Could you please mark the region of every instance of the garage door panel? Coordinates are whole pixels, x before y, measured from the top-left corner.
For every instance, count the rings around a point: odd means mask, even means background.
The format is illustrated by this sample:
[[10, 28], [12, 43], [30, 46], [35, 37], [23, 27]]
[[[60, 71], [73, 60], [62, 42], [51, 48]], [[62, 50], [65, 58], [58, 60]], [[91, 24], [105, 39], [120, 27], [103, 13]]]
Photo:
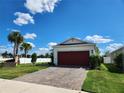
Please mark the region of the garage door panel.
[[84, 66], [88, 66], [89, 64], [89, 52], [87, 51], [77, 51], [73, 52], [59, 52], [58, 55], [58, 59], [59, 63], [58, 61], [59, 65], [73, 65]]

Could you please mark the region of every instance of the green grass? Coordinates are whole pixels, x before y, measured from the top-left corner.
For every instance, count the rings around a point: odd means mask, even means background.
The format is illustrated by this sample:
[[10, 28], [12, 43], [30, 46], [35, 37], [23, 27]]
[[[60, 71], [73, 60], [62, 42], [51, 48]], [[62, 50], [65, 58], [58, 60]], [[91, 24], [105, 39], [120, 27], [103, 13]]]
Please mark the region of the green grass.
[[88, 72], [86, 80], [85, 79], [84, 83], [82, 87], [82, 90], [88, 91], [92, 93], [124, 93], [124, 74], [114, 73], [108, 71], [98, 70], [89, 70], [89, 72]]
[[37, 64], [34, 66], [31, 64], [23, 64], [19, 65], [15, 67], [8, 67], [10, 68], [6, 67], [0, 68], [0, 78], [7, 79], [11, 79], [24, 75], [28, 73], [31, 73], [39, 70], [44, 69], [48, 67], [48, 64]]

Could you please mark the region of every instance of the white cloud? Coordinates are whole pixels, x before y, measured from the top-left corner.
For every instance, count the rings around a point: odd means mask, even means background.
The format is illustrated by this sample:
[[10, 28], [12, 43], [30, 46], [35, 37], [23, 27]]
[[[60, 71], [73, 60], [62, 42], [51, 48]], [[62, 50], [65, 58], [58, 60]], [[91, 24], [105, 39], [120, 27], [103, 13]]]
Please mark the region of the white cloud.
[[3, 52], [7, 51], [6, 47], [4, 46], [0, 46], [0, 53], [5, 53]]
[[20, 30], [16, 29], [11, 29], [10, 31], [16, 32], [20, 32]]
[[5, 30], [9, 31], [13, 32], [11, 31], [16, 32], [20, 32], [20, 30], [16, 29], [12, 29], [8, 28]]
[[48, 48], [39, 48], [40, 52], [39, 50], [40, 54], [44, 54], [43, 55], [50, 52]]
[[43, 55], [47, 53], [48, 53], [52, 52], [49, 50], [51, 50], [53, 46], [57, 45], [57, 43], [53, 42], [51, 42], [46, 45], [49, 47], [42, 47], [38, 49], [39, 50], [35, 52], [39, 55], [42, 54], [43, 54]]
[[34, 14], [37, 13], [49, 12], [53, 12], [56, 5], [59, 1], [62, 1], [60, 0], [26, 0], [26, 3], [24, 4], [26, 8], [30, 10], [30, 12]]
[[91, 36], [87, 36], [86, 35], [85, 40], [95, 43], [107, 43], [113, 41], [112, 39], [108, 38], [98, 35], [95, 35]]
[[38, 36], [34, 33], [26, 33], [24, 36], [25, 39], [33, 39], [33, 40]]
[[33, 48], [36, 47], [33, 43], [29, 42], [26, 43], [30, 44]]
[[36, 55], [42, 55], [40, 54], [45, 55], [46, 53], [50, 53], [50, 52], [49, 48], [42, 48], [44, 47], [40, 48], [36, 51], [34, 51], [38, 54]]
[[39, 48], [39, 50], [40, 50], [43, 51], [41, 50], [49, 51], [49, 49], [47, 48]]
[[8, 53], [12, 53], [13, 51], [13, 47], [11, 46], [6, 45], [8, 46], [0, 46], [0, 53], [4, 53], [6, 50]]
[[53, 46], [57, 45], [57, 43], [55, 42], [52, 42], [48, 43], [49, 50], [50, 48], [51, 50]]
[[101, 48], [99, 48], [100, 54], [100, 55], [104, 55], [105, 50]]
[[106, 50], [111, 52], [116, 50], [117, 49], [118, 49], [124, 45], [121, 43], [112, 43], [114, 44], [109, 44], [106, 48]]
[[6, 47], [1, 45], [0, 48], [6, 48]]
[[30, 23], [34, 24], [34, 20], [32, 16], [30, 14], [26, 13], [16, 12], [14, 15], [18, 17], [14, 20], [13, 21], [15, 24], [20, 26], [25, 25]]

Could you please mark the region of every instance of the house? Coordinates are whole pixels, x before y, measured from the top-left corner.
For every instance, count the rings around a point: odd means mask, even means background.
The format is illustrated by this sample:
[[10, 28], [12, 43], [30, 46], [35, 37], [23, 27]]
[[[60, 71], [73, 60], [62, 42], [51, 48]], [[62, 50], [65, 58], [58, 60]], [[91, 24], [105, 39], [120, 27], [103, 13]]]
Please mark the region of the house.
[[[114, 63], [114, 60], [116, 56], [117, 55], [121, 53], [124, 54], [124, 46], [112, 52], [108, 55], [110, 57], [111, 63]], [[124, 57], [123, 56], [123, 58], [124, 58]], [[123, 59], [123, 61], [124, 61], [124, 60]]]
[[71, 38], [53, 47], [54, 63], [56, 65], [61, 65], [72, 66], [70, 65], [74, 66], [72, 65], [77, 66], [89, 66], [89, 58], [90, 56], [95, 54], [96, 48], [96, 44], [85, 41], [80, 40], [80, 39], [75, 38]]

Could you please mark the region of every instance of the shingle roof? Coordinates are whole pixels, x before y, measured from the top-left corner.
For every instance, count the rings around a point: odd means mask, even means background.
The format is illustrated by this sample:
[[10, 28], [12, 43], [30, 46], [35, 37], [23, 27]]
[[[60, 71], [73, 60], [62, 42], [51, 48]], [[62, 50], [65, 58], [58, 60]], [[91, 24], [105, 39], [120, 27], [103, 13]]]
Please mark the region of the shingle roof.
[[68, 39], [63, 42], [57, 45], [73, 45], [86, 44], [95, 44], [90, 42], [85, 41], [75, 38], [72, 38]]
[[120, 48], [116, 50], [111, 52], [110, 54], [112, 54], [120, 50], [124, 49], [124, 46], [120, 47]]

